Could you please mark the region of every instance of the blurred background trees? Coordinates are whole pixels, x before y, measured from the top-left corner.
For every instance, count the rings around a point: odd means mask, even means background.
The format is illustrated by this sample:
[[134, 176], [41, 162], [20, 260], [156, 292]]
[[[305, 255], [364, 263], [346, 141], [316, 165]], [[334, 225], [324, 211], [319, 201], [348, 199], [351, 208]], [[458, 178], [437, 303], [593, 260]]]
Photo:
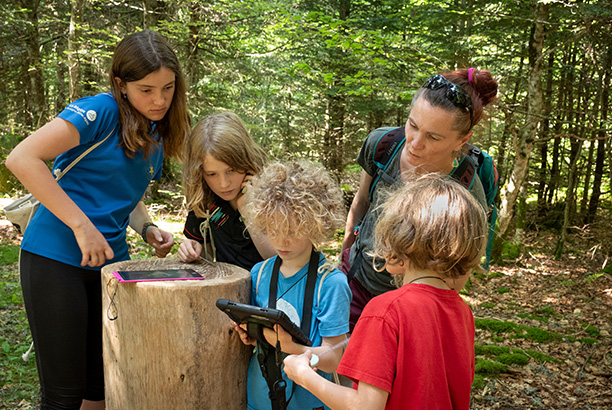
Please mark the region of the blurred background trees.
[[[137, 29], [156, 29], [169, 39], [181, 61], [189, 83], [189, 105], [194, 123], [209, 113], [231, 109], [244, 119], [252, 134], [274, 158], [309, 158], [321, 162], [344, 182], [346, 190], [354, 189], [355, 158], [366, 134], [378, 126], [404, 125], [412, 95], [430, 73], [470, 66], [490, 70], [500, 83], [499, 101], [475, 132], [473, 142], [494, 156], [500, 174], [499, 237], [519, 243], [524, 230], [543, 227], [559, 230], [559, 253], [571, 228], [601, 223], [601, 210], [610, 208], [612, 177], [609, 118], [612, 29], [612, 3], [608, 0], [562, 1], [512, 0], [508, 1], [456, 0], [435, 1], [407, 0], [238, 0], [184, 1], [18, 0], [0, 5], [0, 71], [0, 159], [4, 159], [12, 147], [78, 97], [107, 91], [109, 61], [118, 40]], [[16, 196], [22, 187], [0, 164], [0, 195]], [[504, 242], [500, 240], [496, 251], [501, 254]], [[170, 174], [178, 183], [180, 174]]]

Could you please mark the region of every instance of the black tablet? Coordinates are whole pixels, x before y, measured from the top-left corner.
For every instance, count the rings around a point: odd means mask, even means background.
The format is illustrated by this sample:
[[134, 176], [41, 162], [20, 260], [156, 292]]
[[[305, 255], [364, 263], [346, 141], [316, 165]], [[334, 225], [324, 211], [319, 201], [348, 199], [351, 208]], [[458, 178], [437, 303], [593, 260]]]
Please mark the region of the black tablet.
[[176, 280], [199, 279], [204, 279], [204, 277], [199, 273], [192, 269], [186, 268], [188, 269], [169, 269], [147, 270], [125, 271], [117, 271], [112, 272], [119, 282], [159, 281]]
[[[300, 328], [293, 323], [283, 311], [276, 309], [259, 307], [235, 302], [225, 299], [218, 299], [216, 303], [217, 307], [228, 315], [232, 320], [238, 324], [252, 322], [271, 328], [276, 324], [280, 324], [293, 338], [296, 342], [310, 347], [312, 343], [304, 334]], [[248, 335], [254, 338], [255, 335]]]

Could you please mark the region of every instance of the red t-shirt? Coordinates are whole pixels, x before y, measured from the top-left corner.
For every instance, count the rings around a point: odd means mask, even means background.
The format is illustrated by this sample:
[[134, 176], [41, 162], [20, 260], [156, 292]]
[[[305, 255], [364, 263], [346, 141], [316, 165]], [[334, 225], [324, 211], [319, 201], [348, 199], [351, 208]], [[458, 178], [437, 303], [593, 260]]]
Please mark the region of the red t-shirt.
[[350, 341], [337, 371], [356, 382], [361, 381], [383, 389], [390, 393], [385, 409], [469, 409], [471, 385], [473, 381], [475, 360], [474, 345], [475, 329], [473, 315], [469, 307], [455, 291], [440, 289], [422, 284], [409, 284], [374, 298], [366, 306], [355, 328]]

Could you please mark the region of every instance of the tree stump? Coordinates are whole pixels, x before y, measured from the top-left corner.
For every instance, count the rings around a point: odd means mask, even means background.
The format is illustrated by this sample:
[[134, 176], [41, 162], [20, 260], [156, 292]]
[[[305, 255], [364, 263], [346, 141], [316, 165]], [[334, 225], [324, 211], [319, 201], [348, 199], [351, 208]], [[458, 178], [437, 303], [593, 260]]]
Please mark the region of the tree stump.
[[[119, 262], [102, 268], [103, 308], [103, 352], [107, 410], [132, 410], [246, 409], [246, 378], [251, 349], [243, 345], [233, 330], [230, 319], [216, 307], [215, 302], [220, 297], [244, 303], [250, 303], [250, 273], [240, 267], [218, 262], [215, 267], [205, 264], [185, 264], [176, 259], [168, 258]], [[119, 283], [113, 275], [113, 271], [187, 268], [195, 269], [206, 279], [145, 282]]]

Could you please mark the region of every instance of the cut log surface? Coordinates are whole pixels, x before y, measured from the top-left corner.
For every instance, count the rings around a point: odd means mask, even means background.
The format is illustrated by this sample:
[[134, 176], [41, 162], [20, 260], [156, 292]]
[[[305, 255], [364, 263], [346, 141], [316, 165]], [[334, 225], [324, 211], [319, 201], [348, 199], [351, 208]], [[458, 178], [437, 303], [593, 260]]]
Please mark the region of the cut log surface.
[[[250, 275], [248, 271], [233, 265], [217, 263], [215, 267], [207, 264], [184, 264], [177, 259], [168, 258], [119, 262], [102, 268], [103, 308], [103, 328], [106, 404], [107, 410], [172, 409], [246, 409], [246, 378], [251, 349], [243, 345], [233, 330], [230, 319], [215, 306], [218, 297], [249, 304], [250, 286]], [[202, 274], [206, 279], [123, 283], [119, 283], [113, 275], [113, 271], [168, 269], [191, 268]]]

